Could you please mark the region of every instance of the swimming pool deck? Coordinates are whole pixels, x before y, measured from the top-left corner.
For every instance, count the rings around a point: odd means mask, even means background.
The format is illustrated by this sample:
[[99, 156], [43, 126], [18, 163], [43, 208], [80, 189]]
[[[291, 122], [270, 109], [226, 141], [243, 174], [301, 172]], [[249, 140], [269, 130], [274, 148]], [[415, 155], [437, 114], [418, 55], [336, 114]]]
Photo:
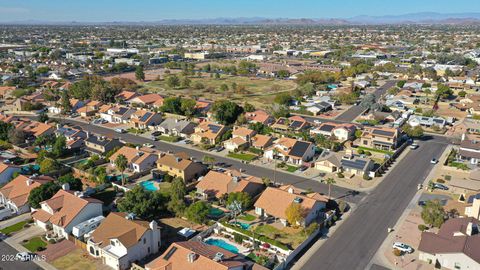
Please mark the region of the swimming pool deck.
[[223, 237], [217, 236], [212, 236], [205, 239], [204, 238], [204, 242], [210, 239], [222, 240], [231, 245], [237, 248], [239, 252], [239, 254], [246, 256], [251, 252], [250, 249], [246, 248], [241, 245], [238, 244], [233, 241], [230, 240]]

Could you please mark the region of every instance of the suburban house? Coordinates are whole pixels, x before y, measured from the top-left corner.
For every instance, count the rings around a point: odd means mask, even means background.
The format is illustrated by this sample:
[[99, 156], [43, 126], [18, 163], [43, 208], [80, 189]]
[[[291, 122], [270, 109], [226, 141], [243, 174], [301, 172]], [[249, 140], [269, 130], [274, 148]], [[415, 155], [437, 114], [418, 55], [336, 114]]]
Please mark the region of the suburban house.
[[260, 123], [264, 125], [270, 125], [275, 122], [275, 120], [271, 115], [266, 112], [262, 110], [257, 110], [253, 112], [246, 112], [245, 115], [246, 118], [249, 123]]
[[107, 110], [101, 113], [99, 113], [100, 118], [110, 123], [125, 123], [125, 124], [129, 122], [131, 117], [136, 111], [135, 109], [123, 106], [114, 106], [116, 107], [111, 107]]
[[66, 139], [67, 148], [70, 149], [79, 149], [84, 147], [85, 146], [85, 142], [84, 141], [87, 137], [87, 132], [84, 131], [79, 128], [77, 128], [66, 126], [58, 126], [55, 132], [56, 136], [64, 136]]
[[467, 161], [471, 164], [473, 165], [477, 165], [480, 161], [480, 141], [464, 139], [465, 140], [462, 140], [457, 154], [457, 158], [461, 160]]
[[310, 104], [311, 105], [306, 106], [306, 110], [310, 112], [315, 116], [333, 109], [333, 107], [330, 103], [322, 101], [322, 102]]
[[85, 197], [82, 192], [75, 192], [61, 189], [51, 198], [40, 203], [41, 208], [32, 213], [32, 217], [36, 225], [40, 227], [46, 231], [53, 230], [53, 234], [61, 238], [68, 238], [68, 235], [72, 232], [72, 228], [78, 224], [97, 216], [102, 215], [102, 201], [93, 198]]
[[20, 172], [22, 167], [10, 164], [0, 163], [0, 185], [2, 185], [8, 182], [12, 179], [12, 177], [15, 172]]
[[465, 216], [470, 217], [474, 217], [472, 218], [479, 219], [480, 217], [480, 193], [477, 193], [477, 194], [469, 196], [466, 202], [469, 206], [466, 206], [465, 209]]
[[343, 156], [340, 162], [341, 162], [341, 167], [343, 172], [350, 174], [352, 176], [357, 175], [362, 176], [366, 175], [368, 176], [373, 169], [374, 167], [374, 163], [371, 159], [367, 158], [363, 158], [352, 154], [344, 156]]
[[329, 152], [331, 151], [324, 150], [319, 158], [316, 160], [315, 165], [315, 169], [316, 169], [322, 172], [333, 173], [337, 172], [341, 172], [342, 168], [342, 164], [341, 164], [340, 160], [334, 152]]
[[85, 140], [85, 150], [90, 153], [92, 154], [96, 154], [102, 156], [104, 156], [109, 152], [116, 148], [123, 146], [123, 144], [116, 138], [114, 139], [108, 138], [104, 136], [97, 136], [88, 134], [87, 138]]
[[214, 145], [219, 142], [221, 137], [225, 132], [227, 130], [225, 126], [220, 124], [212, 123], [214, 122], [205, 121], [203, 122], [202, 122], [195, 128], [195, 132], [191, 135], [191, 138], [193, 142], [198, 144], [200, 143], [204, 143]]
[[420, 126], [430, 128], [435, 126], [441, 129], [442, 129], [446, 126], [447, 122], [444, 118], [438, 117], [428, 117], [415, 115], [411, 115], [409, 119], [408, 120], [408, 124], [413, 127]]
[[201, 163], [192, 161], [189, 156], [185, 153], [177, 153], [175, 154], [161, 154], [157, 161], [157, 166], [158, 170], [165, 172], [172, 176], [182, 178], [185, 182], [189, 182], [203, 175], [206, 171], [206, 167]]
[[152, 112], [145, 110], [136, 110], [130, 117], [130, 122], [133, 126], [134, 128], [141, 129], [154, 129], [154, 127], [161, 123], [162, 119], [162, 117], [160, 113]]
[[77, 109], [77, 113], [79, 113], [81, 117], [85, 118], [87, 117], [94, 116], [98, 111], [103, 104], [101, 101], [96, 101], [94, 100], [89, 102], [82, 107]]
[[49, 124], [44, 123], [25, 118], [12, 117], [8, 117], [1, 121], [7, 122], [13, 124], [15, 128], [23, 131], [26, 135], [28, 139], [33, 139], [37, 138], [41, 136], [46, 136], [53, 135], [55, 131], [55, 127]]
[[330, 138], [334, 138], [341, 142], [349, 140], [354, 138], [356, 129], [356, 126], [352, 124], [339, 124], [331, 122], [326, 122], [321, 124], [316, 128], [310, 130], [310, 134], [313, 135], [322, 135]]
[[470, 114], [480, 114], [480, 95], [467, 95], [466, 97], [462, 99], [457, 103], [452, 104], [453, 107], [457, 109], [462, 111], [466, 111]]
[[284, 137], [275, 141], [273, 145], [269, 148], [264, 151], [264, 157], [270, 160], [276, 159], [297, 165], [303, 165], [304, 162], [308, 162], [314, 157], [315, 153], [315, 147], [313, 143], [294, 139], [292, 138]]
[[121, 92], [115, 96], [115, 100], [121, 102], [121, 103], [126, 102], [127, 102], [131, 99], [139, 96], [140, 94], [136, 92], [130, 91], [123, 91]]
[[264, 150], [272, 145], [274, 140], [272, 136], [259, 134], [256, 134], [252, 139], [251, 146], [258, 149], [263, 150]]
[[154, 104], [159, 107], [163, 105], [163, 101], [164, 99], [161, 95], [153, 93], [151, 94], [147, 94], [135, 97], [128, 100], [128, 103], [133, 104], [137, 104], [145, 107], [148, 106], [153, 106]]
[[201, 178], [199, 182], [196, 186], [197, 190], [196, 192], [201, 195], [204, 199], [208, 199], [214, 197], [218, 199], [227, 194], [234, 192], [244, 192], [248, 194], [253, 198], [257, 195], [264, 189], [264, 185], [262, 179], [252, 176], [246, 177], [236, 170], [227, 170], [222, 172], [220, 171], [210, 170], [205, 176]]
[[480, 269], [480, 245], [479, 222], [476, 218], [469, 217], [467, 218], [452, 218], [447, 220], [439, 229], [438, 233], [428, 232], [422, 232], [420, 243], [418, 248], [419, 252], [419, 259], [431, 264], [437, 268], [454, 269]]
[[163, 134], [169, 136], [178, 136], [183, 138], [187, 138], [188, 137], [195, 132], [195, 124], [189, 121], [185, 120], [181, 120], [174, 118], [167, 118], [155, 128]]
[[150, 255], [158, 252], [161, 245], [161, 241], [160, 228], [154, 220], [150, 222], [136, 219], [133, 215], [122, 212], [111, 212], [91, 234], [87, 241], [87, 250], [92, 257], [101, 258], [103, 263], [114, 269], [120, 270], [129, 269], [132, 262], [141, 260]]
[[11, 209], [12, 213], [17, 214], [22, 214], [30, 211], [30, 207], [28, 203], [28, 198], [30, 194], [31, 190], [41, 185], [55, 180], [51, 177], [45, 176], [31, 176], [19, 175], [0, 189], [0, 203], [4, 205], [7, 208]]
[[298, 131], [305, 129], [308, 125], [308, 122], [303, 118], [299, 116], [292, 116], [288, 118], [282, 117], [278, 118], [276, 122], [271, 126], [274, 130], [281, 131], [285, 131], [289, 130]]
[[187, 241], [183, 242], [173, 242], [170, 246], [164, 253], [149, 263], [145, 265], [145, 270], [230, 270], [265, 270], [268, 269], [251, 261], [244, 258], [244, 257], [226, 250], [222, 248], [199, 241]]
[[124, 146], [119, 149], [109, 158], [111, 166], [116, 167], [115, 162], [118, 156], [122, 155], [125, 156], [128, 162], [127, 168], [132, 171], [138, 173], [147, 171], [155, 167], [155, 163], [158, 159], [158, 155], [150, 152], [146, 152], [147, 149], [140, 149], [139, 147], [135, 148], [127, 146]]
[[272, 217], [279, 220], [284, 226], [288, 225], [286, 213], [286, 209], [293, 203], [298, 203], [305, 211], [304, 223], [298, 225], [307, 226], [319, 218], [322, 218], [324, 214], [323, 210], [325, 209], [328, 198], [316, 192], [305, 194], [303, 190], [300, 190], [290, 185], [286, 185], [278, 188], [272, 187], [268, 187], [261, 195], [255, 203], [255, 213], [259, 216], [267, 217]]
[[361, 136], [359, 145], [365, 147], [378, 149], [385, 150], [393, 150], [397, 148], [399, 141], [400, 133], [399, 129], [395, 128], [379, 127], [365, 127], [364, 131]]
[[224, 145], [226, 149], [230, 151], [234, 151], [240, 148], [248, 148], [251, 144], [252, 139], [255, 134], [256, 136], [256, 131], [243, 127], [234, 126], [232, 133], [232, 138], [224, 142]]

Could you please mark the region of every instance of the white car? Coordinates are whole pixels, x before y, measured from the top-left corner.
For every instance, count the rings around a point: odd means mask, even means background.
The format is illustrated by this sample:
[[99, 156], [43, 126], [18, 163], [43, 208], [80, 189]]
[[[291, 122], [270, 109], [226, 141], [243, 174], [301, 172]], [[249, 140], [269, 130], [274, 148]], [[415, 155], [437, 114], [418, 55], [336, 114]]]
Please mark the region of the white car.
[[420, 146], [418, 144], [414, 143], [410, 145], [410, 149], [414, 150], [418, 148]]
[[117, 128], [116, 130], [115, 128], [115, 132], [120, 133], [126, 133], [127, 131], [126, 130], [121, 128]]
[[399, 242], [395, 242], [392, 247], [394, 249], [400, 250], [400, 251], [408, 253], [412, 253], [413, 252], [413, 248], [406, 244]]
[[24, 262], [29, 261], [33, 258], [32, 254], [31, 254], [27, 252], [21, 252], [16, 254], [16, 260], [18, 260]]
[[146, 143], [142, 145], [145, 147], [152, 148], [155, 148], [153, 147], [155, 146], [150, 143]]
[[438, 160], [434, 158], [429, 162], [432, 164], [437, 164], [438, 162]]

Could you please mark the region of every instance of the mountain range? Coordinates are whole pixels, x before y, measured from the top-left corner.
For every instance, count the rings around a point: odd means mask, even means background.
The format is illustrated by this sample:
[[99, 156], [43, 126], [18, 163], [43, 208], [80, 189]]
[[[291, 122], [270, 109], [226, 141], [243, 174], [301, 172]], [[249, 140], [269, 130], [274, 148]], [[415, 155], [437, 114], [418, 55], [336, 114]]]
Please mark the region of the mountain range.
[[398, 25], [405, 24], [438, 24], [461, 25], [480, 24], [480, 13], [448, 13], [421, 12], [399, 15], [372, 16], [362, 15], [349, 18], [275, 18], [253, 17], [227, 18], [191, 19], [164, 19], [153, 21], [137, 21], [133, 22], [129, 21], [93, 22], [80, 22], [72, 21], [68, 22], [50, 21], [39, 21], [35, 20], [4, 22], [0, 22], [0, 24], [20, 24], [69, 25], [182, 25], [186, 24], [193, 25], [284, 25], [371, 25], [394, 24]]

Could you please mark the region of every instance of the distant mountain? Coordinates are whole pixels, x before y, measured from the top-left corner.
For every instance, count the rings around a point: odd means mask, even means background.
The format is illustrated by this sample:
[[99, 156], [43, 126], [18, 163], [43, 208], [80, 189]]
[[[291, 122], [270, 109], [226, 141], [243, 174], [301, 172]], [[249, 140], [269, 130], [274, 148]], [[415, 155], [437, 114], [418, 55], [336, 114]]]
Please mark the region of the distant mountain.
[[446, 14], [430, 12], [423, 12], [400, 15], [370, 16], [364, 15], [347, 18], [275, 18], [253, 17], [227, 18], [193, 19], [166, 19], [154, 21], [137, 21], [133, 22], [125, 21], [99, 22], [85, 22], [67, 21], [61, 22], [32, 20], [8, 22], [0, 22], [0, 24], [42, 25], [187, 25], [185, 24], [194, 25], [358, 25], [356, 24], [367, 25], [396, 24], [456, 24], [460, 25], [473, 24], [480, 24], [480, 13], [456, 13]]

